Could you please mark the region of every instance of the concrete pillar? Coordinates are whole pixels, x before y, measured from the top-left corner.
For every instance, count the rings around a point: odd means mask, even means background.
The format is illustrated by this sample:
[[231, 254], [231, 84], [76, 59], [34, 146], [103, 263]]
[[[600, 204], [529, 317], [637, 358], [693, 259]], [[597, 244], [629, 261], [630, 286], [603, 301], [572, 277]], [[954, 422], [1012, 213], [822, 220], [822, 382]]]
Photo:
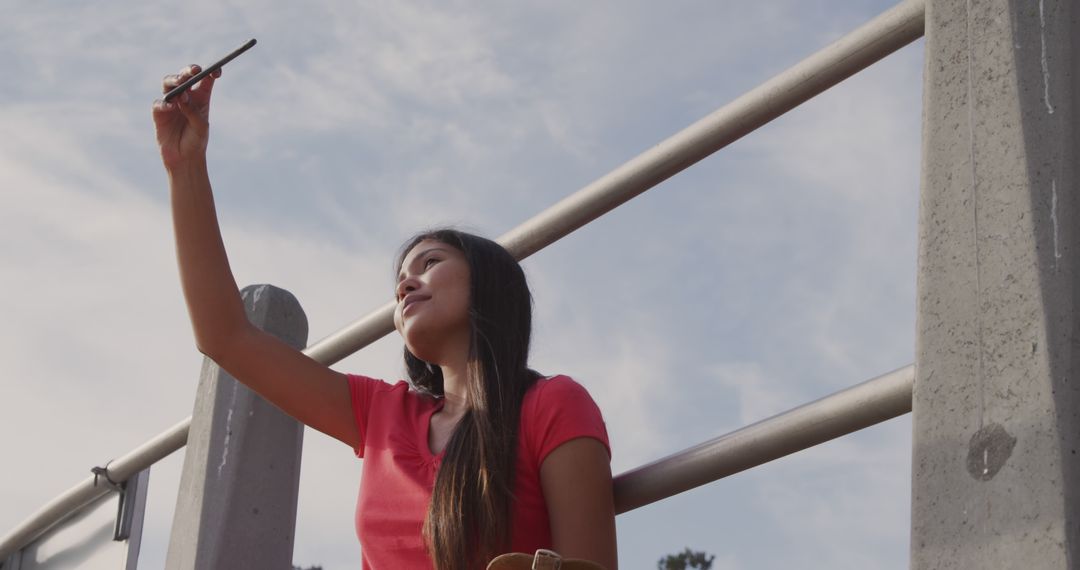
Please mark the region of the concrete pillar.
[[[303, 430], [303, 426], [241, 384], [208, 359], [204, 363], [191, 424], [166, 563], [168, 570], [191, 570], [244, 568], [291, 569]], [[304, 348], [308, 334], [306, 316], [296, 299], [288, 292], [268, 285], [248, 286], [242, 292], [248, 319], [261, 329], [270, 332], [295, 348]]]
[[920, 209], [916, 375], [913, 404], [914, 427], [911, 568], [1005, 568], [1080, 569], [1080, 281], [1080, 208], [1078, 202], [1077, 94], [1080, 89], [1078, 3], [1066, 0], [927, 0], [923, 171]]

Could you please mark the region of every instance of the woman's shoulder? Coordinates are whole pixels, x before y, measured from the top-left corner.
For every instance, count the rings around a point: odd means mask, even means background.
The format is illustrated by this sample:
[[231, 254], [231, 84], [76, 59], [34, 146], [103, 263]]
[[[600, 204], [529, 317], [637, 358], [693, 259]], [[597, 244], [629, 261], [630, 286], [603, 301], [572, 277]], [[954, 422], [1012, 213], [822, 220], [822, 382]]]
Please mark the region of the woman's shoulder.
[[552, 391], [582, 391], [587, 392], [583, 385], [573, 378], [564, 374], [555, 374], [557, 375], [540, 376], [527, 393], [527, 397], [531, 394], [535, 394]]
[[595, 406], [595, 402], [585, 387], [575, 379], [567, 375], [559, 374], [538, 378], [527, 392], [523, 402], [523, 411], [529, 412], [554, 406], [578, 405], [583, 404]]
[[362, 394], [368, 398], [418, 399], [423, 400], [434, 398], [430, 395], [413, 388], [410, 383], [405, 380], [399, 380], [391, 382], [358, 374], [347, 374], [350, 390], [355, 394]]
[[591, 437], [601, 441], [610, 452], [606, 427], [601, 410], [583, 385], [567, 375], [556, 375], [539, 378], [526, 394], [522, 409], [522, 432], [525, 443], [533, 451], [539, 465], [547, 454], [563, 442], [579, 437]]
[[569, 394], [570, 395], [584, 393], [587, 395], [587, 390], [578, 382], [570, 376], [562, 374], [542, 376], [537, 379], [525, 394], [524, 401], [525, 405], [539, 401], [543, 401]]

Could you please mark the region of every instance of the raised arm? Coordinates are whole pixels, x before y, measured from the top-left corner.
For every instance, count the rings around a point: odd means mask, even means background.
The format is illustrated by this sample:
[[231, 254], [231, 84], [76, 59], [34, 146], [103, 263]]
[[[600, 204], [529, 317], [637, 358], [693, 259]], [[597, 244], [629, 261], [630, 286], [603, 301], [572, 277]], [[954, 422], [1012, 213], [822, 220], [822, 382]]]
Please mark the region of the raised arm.
[[[159, 147], [169, 182], [177, 256], [183, 292], [192, 324], [197, 348], [236, 378], [294, 418], [353, 447], [358, 443], [359, 436], [353, 419], [346, 377], [317, 362], [250, 324], [245, 315], [241, 298], [228, 261], [218, 225], [206, 160], [211, 92], [220, 70], [169, 102], [154, 101], [153, 115]], [[162, 92], [168, 91], [199, 71], [198, 66], [189, 66], [176, 75], [165, 76]]]

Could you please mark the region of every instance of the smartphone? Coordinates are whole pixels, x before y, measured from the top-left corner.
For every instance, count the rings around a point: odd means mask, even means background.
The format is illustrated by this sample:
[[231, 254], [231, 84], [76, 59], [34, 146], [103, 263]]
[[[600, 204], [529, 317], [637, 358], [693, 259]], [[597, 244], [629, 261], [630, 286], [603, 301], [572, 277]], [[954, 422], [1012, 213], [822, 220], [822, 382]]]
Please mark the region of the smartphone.
[[165, 94], [163, 100], [167, 102], [179, 95], [204, 78], [222, 67], [227, 63], [252, 47], [256, 44], [256, 39], [251, 39], [242, 46], [210, 66], [205, 68], [199, 73], [191, 77]]

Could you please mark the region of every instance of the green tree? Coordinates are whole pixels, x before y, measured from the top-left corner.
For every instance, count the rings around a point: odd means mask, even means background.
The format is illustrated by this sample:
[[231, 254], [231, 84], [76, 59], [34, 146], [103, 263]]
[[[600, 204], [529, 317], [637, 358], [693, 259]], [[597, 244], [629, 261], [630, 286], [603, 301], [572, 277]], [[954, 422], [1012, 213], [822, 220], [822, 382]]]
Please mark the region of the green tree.
[[703, 551], [692, 551], [688, 546], [682, 553], [669, 555], [659, 560], [657, 565], [658, 570], [687, 570], [691, 569], [706, 570], [710, 570], [716, 555], [709, 555]]

